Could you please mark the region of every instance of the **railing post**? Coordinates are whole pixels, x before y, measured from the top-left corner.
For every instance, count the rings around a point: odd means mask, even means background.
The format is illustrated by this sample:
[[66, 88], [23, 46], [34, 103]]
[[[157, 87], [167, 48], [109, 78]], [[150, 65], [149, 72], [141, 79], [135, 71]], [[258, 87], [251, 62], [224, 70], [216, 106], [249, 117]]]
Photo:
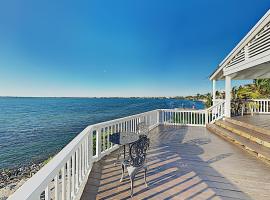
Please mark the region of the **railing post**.
[[160, 125], [160, 110], [157, 110], [157, 125]]
[[92, 167], [93, 153], [93, 133], [91, 129], [89, 136], [88, 141], [89, 139], [89, 149], [90, 147], [89, 152], [89, 159], [88, 157], [89, 161], [89, 166]]
[[207, 125], [209, 123], [208, 118], [208, 110], [205, 110], [205, 125]]
[[99, 127], [96, 131], [96, 150], [97, 154], [96, 152], [98, 160], [101, 158], [101, 151], [102, 147], [101, 134], [101, 130]]

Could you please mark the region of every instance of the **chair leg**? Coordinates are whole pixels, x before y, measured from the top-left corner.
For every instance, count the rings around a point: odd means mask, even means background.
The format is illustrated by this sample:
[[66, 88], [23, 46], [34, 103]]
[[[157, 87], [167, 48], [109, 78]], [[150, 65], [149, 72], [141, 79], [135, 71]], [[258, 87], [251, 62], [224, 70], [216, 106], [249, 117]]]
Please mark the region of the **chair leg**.
[[124, 175], [125, 167], [122, 163], [122, 175], [120, 181], [121, 183], [123, 181]]
[[131, 197], [133, 197], [133, 183], [134, 177], [131, 176], [130, 178], [131, 184]]
[[114, 165], [115, 166], [119, 160], [119, 159], [121, 155], [121, 147], [119, 147], [117, 157], [115, 162]]
[[144, 175], [145, 186], [148, 187], [148, 185], [146, 179], [147, 172], [147, 168], [145, 168]]

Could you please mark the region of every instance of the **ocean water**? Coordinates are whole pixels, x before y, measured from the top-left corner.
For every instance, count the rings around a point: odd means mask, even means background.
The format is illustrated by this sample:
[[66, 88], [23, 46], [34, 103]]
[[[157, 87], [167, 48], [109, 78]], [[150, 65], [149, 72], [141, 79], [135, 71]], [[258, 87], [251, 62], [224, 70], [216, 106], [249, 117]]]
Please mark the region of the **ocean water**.
[[178, 107], [192, 108], [194, 105], [196, 109], [204, 109], [204, 104], [198, 101], [194, 101], [170, 99], [147, 99], [125, 98], [22, 98], [0, 97], [0, 169], [5, 168], [11, 168], [29, 164], [31, 162], [39, 162], [57, 153], [88, 125], [131, 115], [155, 109], [170, 108], [180, 108]]

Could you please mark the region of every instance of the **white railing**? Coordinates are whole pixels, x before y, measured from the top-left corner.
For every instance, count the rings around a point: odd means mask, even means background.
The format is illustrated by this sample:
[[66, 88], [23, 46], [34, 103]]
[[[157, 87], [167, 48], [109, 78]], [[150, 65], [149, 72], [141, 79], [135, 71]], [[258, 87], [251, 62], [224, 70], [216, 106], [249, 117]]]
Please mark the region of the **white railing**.
[[80, 199], [85, 185], [94, 162], [100, 160], [103, 156], [107, 155], [119, 147], [117, 145], [113, 145], [109, 140], [109, 135], [115, 132], [128, 131], [136, 132], [138, 123], [145, 122], [150, 128], [150, 130], [161, 124], [166, 125], [204, 126], [209, 123], [222, 117], [224, 113], [224, 103], [219, 103], [210, 108], [203, 110], [187, 110], [167, 109], [155, 110], [135, 115], [88, 126], [65, 147], [47, 164], [42, 168], [13, 194], [7, 200], [32, 200], [43, 199], [48, 200], [52, 199], [59, 200], [75, 200]]
[[270, 99], [253, 99], [251, 100], [246, 101], [243, 103], [242, 112], [242, 116], [244, 113], [251, 114], [270, 114]]
[[108, 154], [119, 147], [109, 142], [109, 134], [120, 131], [126, 131], [128, 130], [136, 132], [137, 124], [142, 121], [146, 122], [150, 129], [152, 129], [160, 124], [159, 117], [159, 111], [157, 110], [148, 112], [123, 118], [105, 122], [89, 126], [86, 128], [65, 147], [46, 165], [42, 168], [13, 194], [7, 199], [12, 200], [32, 200], [43, 199], [48, 200], [52, 199], [59, 200], [71, 200], [80, 198], [92, 167], [93, 162], [100, 160], [103, 156]]
[[206, 110], [207, 114], [206, 113], [207, 117], [206, 124], [208, 123], [212, 123], [216, 121], [217, 120], [222, 119], [225, 115], [225, 100], [219, 100], [217, 103]]
[[206, 110], [189, 110], [169, 109], [162, 109], [160, 114], [161, 120], [164, 125], [177, 125], [196, 126], [205, 126], [206, 122], [206, 118], [207, 118], [206, 114]]
[[213, 99], [213, 105], [215, 105], [221, 102], [224, 102], [226, 100], [222, 99]]

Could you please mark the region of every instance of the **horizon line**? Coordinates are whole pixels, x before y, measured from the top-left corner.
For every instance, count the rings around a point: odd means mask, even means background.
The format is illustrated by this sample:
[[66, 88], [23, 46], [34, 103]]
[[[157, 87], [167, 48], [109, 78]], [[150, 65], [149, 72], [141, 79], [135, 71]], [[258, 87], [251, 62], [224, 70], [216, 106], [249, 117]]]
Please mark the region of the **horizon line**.
[[[0, 98], [168, 98], [185, 97], [192, 97], [196, 96], [196, 95], [176, 96], [91, 96], [86, 97], [88, 96], [22, 96], [4, 95], [0, 95]], [[202, 95], [206, 95], [204, 94], [199, 94]]]

